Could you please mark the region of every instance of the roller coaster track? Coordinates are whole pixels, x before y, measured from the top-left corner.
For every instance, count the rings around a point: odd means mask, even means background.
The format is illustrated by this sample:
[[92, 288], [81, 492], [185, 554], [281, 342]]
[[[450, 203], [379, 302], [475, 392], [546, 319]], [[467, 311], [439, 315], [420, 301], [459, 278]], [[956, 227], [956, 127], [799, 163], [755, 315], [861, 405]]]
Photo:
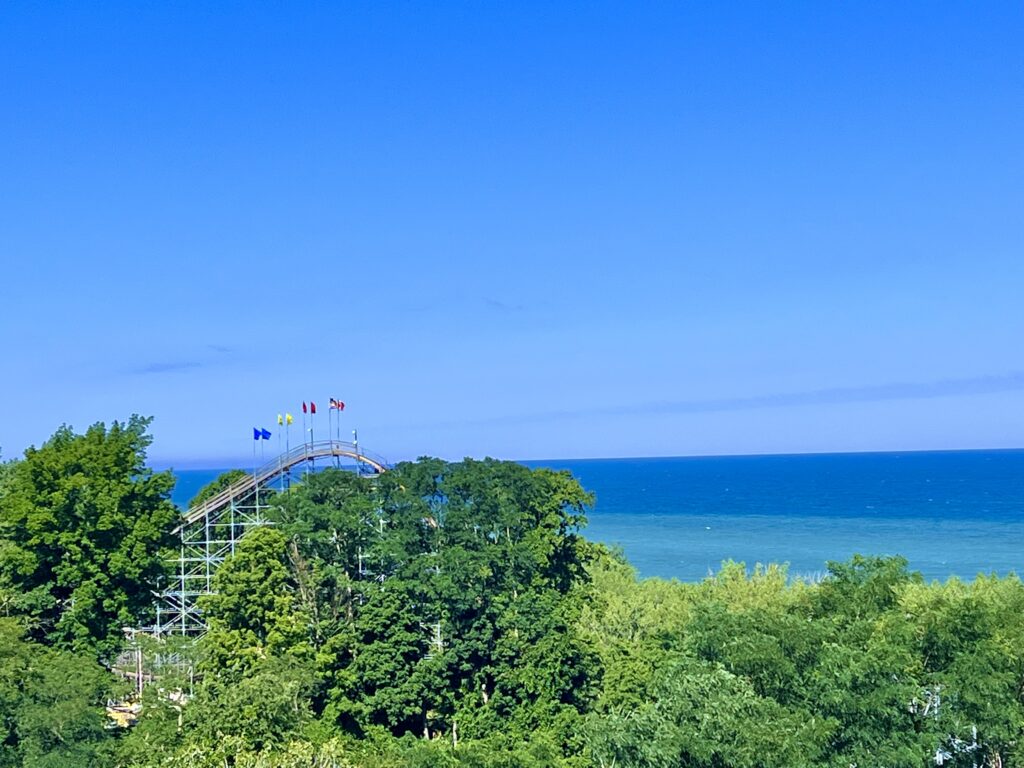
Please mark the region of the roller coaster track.
[[217, 568], [234, 550], [238, 542], [253, 528], [268, 524], [263, 514], [274, 502], [276, 494], [284, 492], [306, 472], [326, 466], [349, 469], [363, 476], [375, 477], [386, 470], [387, 462], [382, 458], [366, 451], [356, 444], [340, 441], [328, 440], [305, 443], [288, 451], [236, 481], [218, 493], [189, 508], [174, 532], [179, 539], [179, 555], [173, 559], [173, 576], [166, 588], [155, 594], [156, 620], [152, 626], [138, 628], [138, 631], [158, 637], [173, 635], [198, 635], [205, 632], [206, 626], [197, 603], [199, 598], [213, 592], [212, 580]]
[[256, 488], [283, 476], [292, 469], [297, 466], [313, 462], [319, 458], [346, 458], [357, 462], [357, 466], [364, 465], [371, 470], [370, 474], [378, 474], [386, 470], [386, 465], [383, 459], [368, 454], [354, 444], [340, 441], [319, 441], [312, 443], [307, 443], [292, 449], [256, 470], [253, 474], [240, 479], [220, 493], [205, 500], [199, 504], [190, 508], [183, 518], [183, 523], [174, 533], [179, 533], [182, 529], [204, 518], [230, 503], [232, 499], [254, 493]]

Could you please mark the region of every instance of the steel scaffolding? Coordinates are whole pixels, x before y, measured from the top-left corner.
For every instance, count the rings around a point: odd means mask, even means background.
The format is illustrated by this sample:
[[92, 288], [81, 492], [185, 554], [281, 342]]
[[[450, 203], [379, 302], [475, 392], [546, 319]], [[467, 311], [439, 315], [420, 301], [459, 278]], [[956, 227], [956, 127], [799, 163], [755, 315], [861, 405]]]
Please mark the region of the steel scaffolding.
[[218, 567], [234, 550], [238, 542], [252, 529], [266, 524], [265, 512], [273, 503], [275, 495], [289, 488], [293, 477], [316, 469], [317, 459], [328, 459], [328, 465], [352, 470], [361, 475], [373, 477], [385, 471], [387, 464], [382, 458], [366, 452], [358, 444], [334, 440], [310, 442], [295, 447], [188, 510], [175, 532], [179, 539], [179, 554], [173, 561], [173, 578], [167, 588], [155, 594], [155, 622], [151, 626], [139, 628], [140, 632], [156, 637], [201, 635], [207, 629], [198, 605], [199, 597], [213, 593], [213, 577]]

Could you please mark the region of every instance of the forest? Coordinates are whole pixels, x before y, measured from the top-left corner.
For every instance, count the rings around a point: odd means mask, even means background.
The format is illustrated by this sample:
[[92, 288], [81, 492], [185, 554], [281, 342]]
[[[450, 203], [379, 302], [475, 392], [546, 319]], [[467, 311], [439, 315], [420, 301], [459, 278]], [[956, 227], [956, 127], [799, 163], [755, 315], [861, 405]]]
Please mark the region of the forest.
[[1016, 576], [927, 583], [900, 558], [861, 556], [828, 565], [827, 575], [812, 582], [791, 578], [782, 565], [752, 566], [730, 562], [699, 584], [640, 578], [621, 554], [585, 539], [586, 516], [597, 502], [570, 474], [490, 459], [449, 462], [428, 458], [401, 463], [373, 480], [333, 468], [310, 474], [271, 499], [268, 524], [249, 533], [214, 575], [215, 592], [201, 601], [208, 630], [199, 640], [143, 640], [154, 666], [132, 723], [110, 717], [108, 703], [134, 701], [135, 682], [123, 673], [128, 628], [146, 625], [173, 543], [180, 511], [168, 500], [175, 478], [146, 466], [150, 420], [135, 415], [125, 422], [92, 425], [82, 434], [63, 426], [44, 444], [0, 465], [0, 766], [319, 768], [704, 768], [1024, 767], [1024, 586]]

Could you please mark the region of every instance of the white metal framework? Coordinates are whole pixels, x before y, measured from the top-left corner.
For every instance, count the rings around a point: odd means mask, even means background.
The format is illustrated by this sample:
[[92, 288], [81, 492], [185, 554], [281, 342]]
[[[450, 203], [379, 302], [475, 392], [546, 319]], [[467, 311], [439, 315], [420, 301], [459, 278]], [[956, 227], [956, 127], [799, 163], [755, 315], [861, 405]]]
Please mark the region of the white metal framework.
[[213, 576], [218, 567], [234, 550], [237, 543], [251, 530], [266, 523], [264, 514], [276, 494], [288, 488], [296, 475], [316, 469], [318, 459], [330, 466], [349, 469], [365, 476], [375, 476], [386, 470], [386, 462], [381, 458], [367, 453], [358, 444], [334, 440], [307, 442], [290, 450], [232, 484], [219, 493], [190, 508], [175, 533], [179, 538], [179, 554], [174, 560], [174, 576], [166, 589], [156, 594], [155, 623], [140, 630], [157, 638], [173, 635], [198, 636], [207, 628], [197, 604], [198, 597], [212, 593]]

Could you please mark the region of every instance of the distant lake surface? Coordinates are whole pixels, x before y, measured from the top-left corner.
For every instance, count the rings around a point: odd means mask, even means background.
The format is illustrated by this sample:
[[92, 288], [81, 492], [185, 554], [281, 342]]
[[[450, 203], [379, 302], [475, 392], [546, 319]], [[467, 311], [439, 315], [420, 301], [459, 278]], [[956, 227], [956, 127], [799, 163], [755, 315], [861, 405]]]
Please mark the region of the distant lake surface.
[[[1024, 571], [1024, 451], [958, 451], [897, 453], [538, 461], [525, 464], [570, 470], [598, 498], [584, 533], [591, 539], [620, 546], [641, 574], [692, 581], [701, 579], [727, 559], [753, 563], [789, 563], [790, 573], [813, 575], [824, 571], [828, 560], [844, 560], [853, 554], [901, 554], [928, 579]], [[177, 471], [179, 481], [172, 498], [182, 506], [221, 470]]]

